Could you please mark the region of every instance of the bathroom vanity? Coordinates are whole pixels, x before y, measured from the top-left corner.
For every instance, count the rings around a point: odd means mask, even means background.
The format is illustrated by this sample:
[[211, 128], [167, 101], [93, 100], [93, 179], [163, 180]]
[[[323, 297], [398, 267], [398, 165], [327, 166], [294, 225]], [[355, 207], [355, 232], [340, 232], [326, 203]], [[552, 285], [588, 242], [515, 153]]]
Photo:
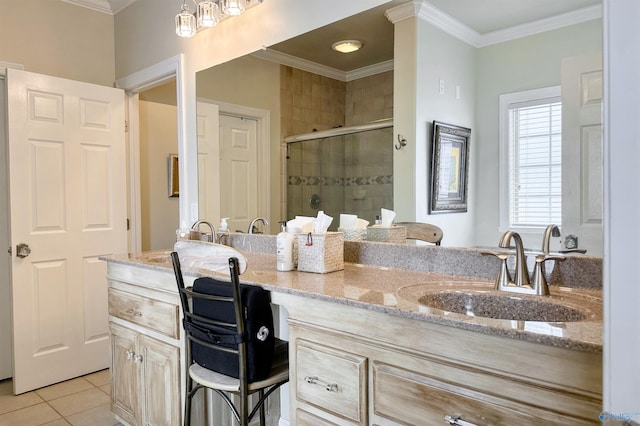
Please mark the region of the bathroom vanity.
[[[432, 294], [468, 292], [475, 301], [479, 294], [492, 294], [493, 283], [487, 278], [418, 270], [405, 263], [405, 269], [346, 262], [344, 271], [323, 274], [275, 271], [275, 255], [247, 252], [248, 268], [241, 278], [243, 282], [262, 286], [271, 291], [272, 302], [287, 311], [290, 347], [290, 423], [300, 425], [443, 425], [445, 416], [480, 425], [597, 424], [602, 402], [602, 303], [600, 290], [552, 288], [551, 303], [534, 315], [562, 315], [567, 307], [578, 313], [578, 318], [544, 317], [545, 321], [497, 319], [450, 312], [423, 304]], [[113, 358], [112, 373], [112, 411], [128, 424], [180, 424], [182, 415], [183, 365], [179, 303], [168, 251], [107, 257]], [[184, 270], [187, 284], [206, 270]], [[405, 250], [400, 246], [371, 245], [371, 250]], [[512, 302], [499, 300], [498, 311]], [[477, 257], [473, 251], [463, 255]], [[366, 250], [359, 255], [365, 261]]]

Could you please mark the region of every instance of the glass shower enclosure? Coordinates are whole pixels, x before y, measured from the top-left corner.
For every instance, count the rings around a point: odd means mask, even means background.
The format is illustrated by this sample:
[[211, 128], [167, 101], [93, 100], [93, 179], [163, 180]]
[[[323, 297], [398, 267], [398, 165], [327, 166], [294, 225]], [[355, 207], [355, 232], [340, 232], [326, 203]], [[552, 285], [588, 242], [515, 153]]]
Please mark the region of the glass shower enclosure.
[[373, 224], [381, 208], [393, 209], [393, 123], [391, 118], [357, 126], [342, 127], [284, 138], [286, 154], [287, 219], [291, 219], [298, 215], [315, 217], [320, 209], [334, 218], [330, 230], [337, 230], [341, 213], [355, 214]]

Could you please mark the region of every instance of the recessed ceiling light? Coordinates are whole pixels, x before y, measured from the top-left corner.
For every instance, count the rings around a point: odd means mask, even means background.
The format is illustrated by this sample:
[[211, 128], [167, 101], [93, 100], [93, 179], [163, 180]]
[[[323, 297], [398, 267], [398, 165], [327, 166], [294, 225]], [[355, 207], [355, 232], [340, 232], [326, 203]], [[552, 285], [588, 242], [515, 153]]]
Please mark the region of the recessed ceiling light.
[[359, 50], [362, 46], [362, 42], [358, 40], [343, 40], [337, 42], [332, 45], [332, 49], [342, 53], [350, 53]]

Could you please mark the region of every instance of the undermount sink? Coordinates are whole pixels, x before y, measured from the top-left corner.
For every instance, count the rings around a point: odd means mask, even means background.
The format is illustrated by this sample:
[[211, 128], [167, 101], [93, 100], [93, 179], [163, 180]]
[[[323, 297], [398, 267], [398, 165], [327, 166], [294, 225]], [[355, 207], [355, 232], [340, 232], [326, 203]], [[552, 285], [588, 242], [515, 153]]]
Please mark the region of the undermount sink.
[[464, 315], [464, 318], [485, 318], [501, 320], [559, 323], [585, 321], [599, 321], [602, 316], [602, 299], [600, 295], [588, 290], [562, 287], [553, 287], [551, 296], [523, 295], [498, 291], [493, 288], [493, 283], [481, 282], [444, 281], [431, 283], [408, 285], [397, 290], [396, 294], [400, 305], [426, 313], [439, 316]]
[[581, 310], [558, 303], [554, 303], [541, 298], [531, 299], [516, 296], [491, 293], [469, 292], [442, 292], [424, 295], [418, 299], [419, 304], [444, 311], [480, 317], [521, 321], [569, 322], [586, 320], [587, 315]]

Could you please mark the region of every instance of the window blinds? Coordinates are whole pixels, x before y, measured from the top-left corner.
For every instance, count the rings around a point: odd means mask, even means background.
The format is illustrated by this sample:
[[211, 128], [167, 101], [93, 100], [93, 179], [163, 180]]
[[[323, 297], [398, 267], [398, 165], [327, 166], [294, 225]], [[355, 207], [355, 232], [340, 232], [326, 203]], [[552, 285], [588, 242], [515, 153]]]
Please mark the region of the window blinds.
[[545, 226], [551, 223], [561, 225], [561, 103], [559, 97], [509, 104], [510, 204], [510, 218], [511, 226]]

